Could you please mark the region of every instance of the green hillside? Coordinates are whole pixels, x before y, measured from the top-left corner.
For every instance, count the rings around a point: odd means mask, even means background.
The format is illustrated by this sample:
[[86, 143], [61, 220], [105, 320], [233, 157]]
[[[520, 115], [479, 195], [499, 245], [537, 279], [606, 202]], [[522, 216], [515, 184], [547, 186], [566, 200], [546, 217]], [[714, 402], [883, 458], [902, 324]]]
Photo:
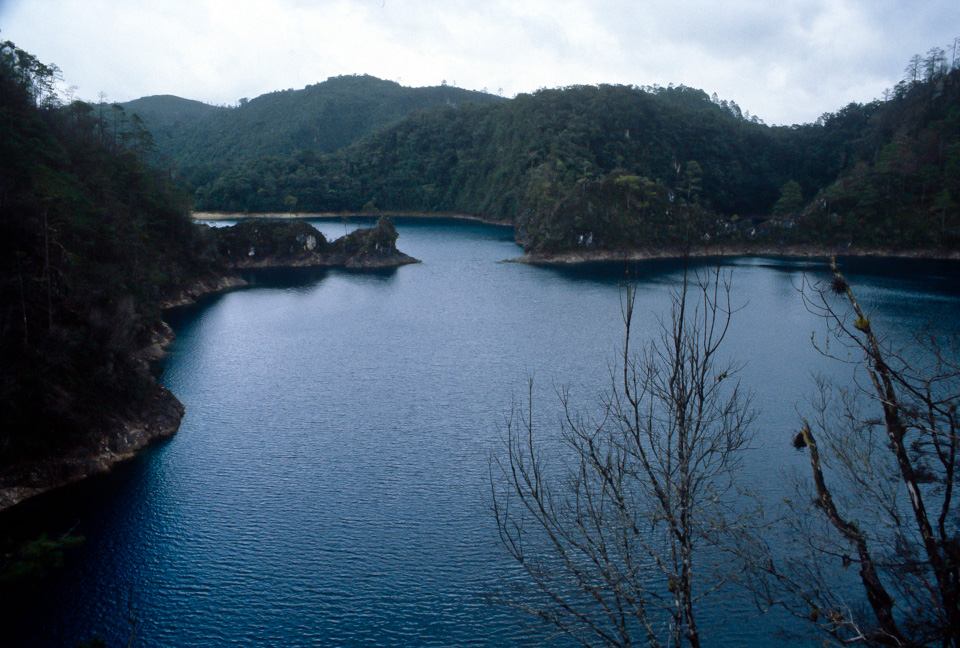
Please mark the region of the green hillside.
[[[925, 78], [899, 84], [886, 101], [850, 107], [828, 119], [811, 134], [804, 158], [820, 164], [822, 183], [810, 185], [816, 192], [809, 199], [775, 216], [779, 225], [796, 231], [795, 237], [805, 241], [826, 241], [841, 244], [960, 248], [960, 69], [940, 68]], [[842, 132], [843, 123], [855, 123], [850, 134]], [[838, 169], [836, 176], [831, 174], [831, 166]]]
[[738, 106], [688, 87], [579, 86], [520, 95], [510, 101], [442, 107], [413, 114], [329, 155], [303, 144], [272, 155], [248, 158], [196, 184], [196, 207], [209, 210], [250, 211], [298, 210], [307, 212], [372, 210], [455, 211], [517, 224], [518, 239], [529, 251], [550, 252], [578, 249], [623, 249], [690, 242], [761, 241], [777, 245], [802, 243], [863, 246], [956, 247], [958, 239], [960, 70], [932, 64], [928, 74], [897, 85], [885, 100], [847, 106], [805, 126], [769, 127], [742, 114]]
[[278, 91], [250, 99], [241, 99], [236, 107], [218, 107], [170, 96], [145, 97], [122, 105], [127, 114], [137, 114], [154, 135], [159, 152], [171, 161], [186, 182], [201, 186], [227, 167], [265, 156], [284, 155], [292, 151], [333, 152], [414, 111], [466, 103], [494, 103], [502, 100], [493, 95], [446, 86], [411, 88], [365, 75], [335, 77], [302, 89]]
[[622, 86], [580, 86], [565, 89], [545, 90], [494, 105], [447, 107], [412, 115], [329, 157], [302, 150], [240, 164], [198, 190], [198, 207], [210, 209], [251, 210], [283, 209], [295, 201], [296, 208], [307, 211], [359, 209], [368, 204], [387, 209], [454, 210], [512, 221], [520, 214], [534, 170], [551, 169], [562, 187], [624, 168], [671, 185], [687, 161], [700, 156], [704, 183], [716, 208], [728, 211], [765, 209], [776, 200], [783, 163], [777, 154], [779, 146], [766, 127], [738, 118], [728, 107], [713, 103], [703, 92], [685, 87], [653, 90]]

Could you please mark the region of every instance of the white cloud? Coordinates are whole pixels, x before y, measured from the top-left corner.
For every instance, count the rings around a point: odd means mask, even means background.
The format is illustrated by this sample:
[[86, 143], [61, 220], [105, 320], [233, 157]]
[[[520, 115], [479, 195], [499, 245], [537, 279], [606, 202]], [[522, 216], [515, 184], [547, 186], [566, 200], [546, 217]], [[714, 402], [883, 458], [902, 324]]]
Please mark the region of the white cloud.
[[68, 84], [78, 85], [80, 96], [93, 100], [102, 89], [113, 100], [122, 101], [150, 94], [168, 93], [221, 104], [275, 90], [303, 86], [339, 74], [366, 73], [412, 85], [438, 85], [442, 80], [469, 88], [503, 89], [506, 95], [577, 83], [683, 84], [715, 92], [772, 123], [806, 122], [853, 101], [870, 101], [898, 81], [909, 56], [949, 42], [960, 33], [960, 4], [952, 0], [697, 0], [485, 0], [263, 0], [255, 4], [221, 0], [0, 0], [0, 36], [61, 67]]

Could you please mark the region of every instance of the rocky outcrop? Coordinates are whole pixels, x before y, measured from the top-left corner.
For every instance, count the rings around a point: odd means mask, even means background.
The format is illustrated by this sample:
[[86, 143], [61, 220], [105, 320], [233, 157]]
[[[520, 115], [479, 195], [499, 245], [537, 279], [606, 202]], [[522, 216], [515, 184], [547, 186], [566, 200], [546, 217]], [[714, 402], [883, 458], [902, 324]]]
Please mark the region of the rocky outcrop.
[[341, 265], [348, 268], [370, 268], [391, 267], [421, 262], [397, 250], [396, 243], [399, 235], [390, 217], [381, 217], [373, 228], [359, 229], [336, 240], [331, 245], [326, 259], [333, 265]]
[[307, 222], [294, 220], [247, 220], [230, 227], [212, 229], [210, 235], [214, 238], [221, 265], [220, 271], [190, 281], [164, 296], [160, 303], [161, 310], [193, 304], [198, 297], [249, 285], [239, 272], [244, 270], [307, 267], [376, 268], [394, 267], [421, 262], [399, 251], [395, 245], [399, 235], [390, 218], [382, 217], [373, 228], [359, 229], [331, 242], [319, 231]]
[[[108, 470], [117, 463], [133, 457], [139, 451], [154, 442], [171, 437], [177, 432], [185, 409], [175, 396], [152, 378], [151, 364], [163, 357], [175, 334], [167, 324], [158, 320], [151, 330], [145, 345], [124, 357], [148, 387], [148, 394], [98, 423], [71, 445], [62, 445], [40, 456], [33, 456], [5, 465], [0, 473], [0, 511], [30, 497]], [[420, 262], [396, 249], [398, 234], [390, 218], [381, 218], [374, 227], [359, 230], [331, 242], [307, 222], [299, 221], [247, 221], [231, 227], [207, 231], [216, 249], [215, 258], [203, 272], [162, 297], [158, 306], [163, 309], [192, 304], [198, 297], [248, 285], [239, 272], [256, 268], [317, 267], [372, 268], [392, 267]]]
[[[109, 470], [117, 463], [131, 458], [148, 445], [173, 436], [178, 430], [184, 411], [183, 404], [168, 390], [154, 381], [150, 394], [129, 411], [116, 413], [110, 420], [104, 421], [94, 443], [88, 439], [45, 456], [26, 459], [6, 467], [0, 475], [0, 511], [31, 497]], [[139, 351], [133, 359], [145, 373], [153, 362], [161, 357], [174, 337], [173, 331], [164, 322], [151, 335], [150, 343]]]
[[224, 275], [207, 277], [191, 281], [165, 296], [160, 301], [160, 306], [162, 310], [193, 304], [197, 298], [209, 294], [213, 294], [248, 285], [248, 282], [237, 274], [232, 273]]
[[398, 234], [391, 219], [384, 217], [379, 219], [374, 227], [357, 230], [331, 242], [326, 240], [323, 234], [305, 221], [263, 220], [250, 220], [216, 230], [218, 250], [230, 268], [237, 270], [259, 268], [292, 267], [341, 267], [354, 268], [393, 267], [419, 262], [396, 248]]

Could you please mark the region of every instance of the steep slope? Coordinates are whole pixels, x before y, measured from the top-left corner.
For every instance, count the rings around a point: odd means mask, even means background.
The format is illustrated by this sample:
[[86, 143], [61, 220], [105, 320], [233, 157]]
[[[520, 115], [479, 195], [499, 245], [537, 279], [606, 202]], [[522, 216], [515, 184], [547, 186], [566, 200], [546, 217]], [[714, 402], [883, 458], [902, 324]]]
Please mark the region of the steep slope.
[[[99, 121], [95, 108], [79, 102], [63, 109], [37, 99], [54, 72], [8, 42], [0, 43], [0, 198], [0, 317], [0, 487], [31, 487], [22, 476], [54, 482], [74, 470], [75, 449], [92, 447], [120, 454], [156, 435], [175, 430], [182, 409], [179, 403], [153, 379], [142, 351], [159, 342], [164, 333], [156, 303], [161, 293], [196, 273], [211, 251], [189, 218], [187, 196], [158, 171], [142, 163], [135, 140]], [[37, 468], [47, 457], [59, 457], [58, 467], [45, 470]]]
[[805, 207], [784, 215], [787, 224], [806, 239], [856, 245], [960, 248], [960, 69], [933, 74], [925, 79], [899, 85], [888, 100], [861, 109], [866, 119], [858, 137], [847, 142], [847, 161], [837, 179], [829, 178]]

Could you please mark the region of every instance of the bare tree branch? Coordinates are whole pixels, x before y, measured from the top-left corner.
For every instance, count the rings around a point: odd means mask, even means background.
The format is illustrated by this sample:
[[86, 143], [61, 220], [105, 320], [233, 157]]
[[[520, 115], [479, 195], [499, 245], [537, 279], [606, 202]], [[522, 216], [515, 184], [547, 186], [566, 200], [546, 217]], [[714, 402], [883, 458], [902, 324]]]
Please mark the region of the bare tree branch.
[[531, 587], [512, 600], [587, 646], [701, 646], [694, 603], [718, 587], [697, 564], [696, 555], [703, 545], [714, 541], [724, 523], [722, 511], [735, 500], [734, 482], [741, 466], [740, 452], [751, 441], [749, 427], [755, 417], [748, 397], [735, 377], [739, 366], [719, 361], [718, 354], [732, 317], [728, 276], [717, 270], [707, 275], [685, 278], [674, 294], [671, 311], [639, 353], [631, 348], [637, 286], [627, 285], [620, 292], [625, 341], [616, 367], [611, 369], [611, 386], [599, 403], [599, 415], [591, 417], [574, 408], [568, 390], [558, 393], [564, 414], [559, 437], [567, 462], [565, 470], [546, 464], [533, 425], [531, 384], [525, 411], [511, 410], [504, 424], [502, 453], [491, 460], [493, 511], [504, 548], [526, 572]]

